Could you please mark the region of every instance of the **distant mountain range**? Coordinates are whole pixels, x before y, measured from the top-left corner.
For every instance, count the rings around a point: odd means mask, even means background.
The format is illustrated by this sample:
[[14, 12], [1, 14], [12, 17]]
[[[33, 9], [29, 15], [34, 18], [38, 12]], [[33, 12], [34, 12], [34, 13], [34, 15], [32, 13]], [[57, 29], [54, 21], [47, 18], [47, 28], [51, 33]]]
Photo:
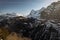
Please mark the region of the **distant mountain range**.
[[[26, 18], [30, 18], [33, 17], [31, 18], [42, 19], [59, 19], [60, 21], [60, 1], [56, 2], [54, 2], [46, 8], [44, 8], [44, 7], [39, 10], [31, 10], [30, 14], [26, 16], [28, 17]], [[8, 14], [4, 14], [0, 15], [0, 20], [2, 18], [15, 17], [17, 16], [16, 13], [6, 13]]]
[[2, 21], [2, 20], [11, 18], [16, 17], [16, 13], [7, 13], [5, 14], [1, 14], [0, 17], [0, 21]]

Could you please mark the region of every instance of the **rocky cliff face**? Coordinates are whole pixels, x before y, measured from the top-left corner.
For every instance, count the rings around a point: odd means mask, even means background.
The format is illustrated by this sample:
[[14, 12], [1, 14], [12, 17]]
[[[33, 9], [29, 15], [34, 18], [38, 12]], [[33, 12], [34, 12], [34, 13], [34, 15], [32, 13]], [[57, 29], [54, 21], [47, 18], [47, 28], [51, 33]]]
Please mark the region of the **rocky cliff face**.
[[41, 13], [41, 18], [46, 19], [59, 19], [60, 21], [60, 11], [59, 13], [60, 9], [60, 1], [56, 2], [54, 2], [50, 5], [43, 11]]

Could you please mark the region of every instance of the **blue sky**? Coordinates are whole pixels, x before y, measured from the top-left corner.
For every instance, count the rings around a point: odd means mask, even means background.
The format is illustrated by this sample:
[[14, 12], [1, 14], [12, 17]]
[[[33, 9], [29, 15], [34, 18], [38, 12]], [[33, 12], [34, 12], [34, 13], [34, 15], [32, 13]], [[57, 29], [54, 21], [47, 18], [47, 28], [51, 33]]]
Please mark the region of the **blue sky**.
[[24, 15], [25, 15], [29, 14], [32, 9], [37, 10], [41, 9], [42, 7], [46, 7], [52, 3], [53, 2], [58, 0], [0, 0], [0, 13], [10, 13], [14, 12], [17, 13]]

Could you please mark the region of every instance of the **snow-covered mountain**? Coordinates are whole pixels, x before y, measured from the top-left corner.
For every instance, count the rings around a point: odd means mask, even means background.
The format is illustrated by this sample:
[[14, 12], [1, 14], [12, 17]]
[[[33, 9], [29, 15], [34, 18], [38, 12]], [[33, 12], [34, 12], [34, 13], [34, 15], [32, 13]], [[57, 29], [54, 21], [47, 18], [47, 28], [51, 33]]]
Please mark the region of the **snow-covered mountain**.
[[34, 10], [31, 10], [30, 14], [27, 16], [28, 18], [32, 17], [38, 19], [40, 19], [40, 14], [45, 8], [44, 7], [39, 10], [35, 10], [37, 11]]
[[15, 17], [16, 15], [16, 13], [8, 13], [4, 14], [0, 15], [0, 16], [11, 17]]
[[2, 21], [2, 20], [11, 18], [16, 17], [16, 13], [7, 13], [5, 14], [1, 14], [0, 17], [0, 21]]

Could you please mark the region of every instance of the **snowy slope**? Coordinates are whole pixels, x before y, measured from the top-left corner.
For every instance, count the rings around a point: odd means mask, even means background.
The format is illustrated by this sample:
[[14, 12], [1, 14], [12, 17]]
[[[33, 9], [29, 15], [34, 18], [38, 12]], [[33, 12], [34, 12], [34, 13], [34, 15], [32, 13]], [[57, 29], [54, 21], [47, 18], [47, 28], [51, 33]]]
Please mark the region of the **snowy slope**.
[[27, 16], [28, 18], [32, 17], [38, 19], [40, 19], [40, 14], [45, 8], [44, 7], [39, 10], [35, 10], [37, 11], [34, 10], [31, 10], [30, 14]]

